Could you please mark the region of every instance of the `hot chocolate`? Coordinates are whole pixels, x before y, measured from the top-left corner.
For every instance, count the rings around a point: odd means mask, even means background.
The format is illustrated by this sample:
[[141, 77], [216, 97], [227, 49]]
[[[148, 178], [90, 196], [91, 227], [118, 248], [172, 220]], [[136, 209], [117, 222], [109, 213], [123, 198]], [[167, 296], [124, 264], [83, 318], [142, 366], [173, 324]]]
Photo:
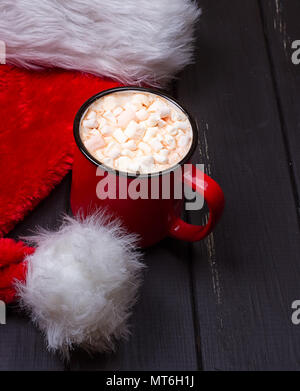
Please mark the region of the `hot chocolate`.
[[173, 167], [185, 157], [191, 148], [193, 134], [191, 125], [186, 115], [174, 104], [168, 100], [156, 94], [138, 91], [133, 89], [109, 94], [97, 100], [87, 109], [81, 121], [80, 136], [86, 148], [93, 157], [108, 167], [124, 172], [148, 174], [165, 170]]

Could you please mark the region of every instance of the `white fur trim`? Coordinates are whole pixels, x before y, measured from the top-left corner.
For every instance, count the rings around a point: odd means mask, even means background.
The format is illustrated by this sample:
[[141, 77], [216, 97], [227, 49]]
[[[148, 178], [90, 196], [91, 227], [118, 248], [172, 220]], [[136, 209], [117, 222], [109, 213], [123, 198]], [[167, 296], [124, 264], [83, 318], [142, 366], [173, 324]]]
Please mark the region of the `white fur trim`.
[[31, 313], [31, 318], [45, 334], [49, 350], [62, 352], [67, 358], [70, 350], [77, 346], [89, 351], [103, 351], [113, 349], [115, 340], [127, 336], [128, 332], [128, 319], [132, 306], [135, 302], [143, 265], [140, 261], [140, 254], [136, 251], [135, 242], [137, 237], [125, 233], [118, 222], [110, 222], [102, 215], [98, 214], [85, 219], [66, 218], [63, 225], [58, 232], [51, 232], [43, 231], [31, 239], [37, 246], [36, 252], [27, 258], [28, 269], [25, 283], [17, 282], [17, 287], [20, 298], [21, 305]]
[[88, 72], [116, 79], [126, 84], [139, 84], [144, 83], [155, 86], [164, 84], [186, 65], [190, 63], [192, 57], [194, 24], [201, 13], [194, 1], [190, 0], [82, 0], [63, 1], [43, 0], [0, 0], [0, 40], [4, 41], [7, 47], [7, 63], [29, 68], [34, 68], [54, 66]]

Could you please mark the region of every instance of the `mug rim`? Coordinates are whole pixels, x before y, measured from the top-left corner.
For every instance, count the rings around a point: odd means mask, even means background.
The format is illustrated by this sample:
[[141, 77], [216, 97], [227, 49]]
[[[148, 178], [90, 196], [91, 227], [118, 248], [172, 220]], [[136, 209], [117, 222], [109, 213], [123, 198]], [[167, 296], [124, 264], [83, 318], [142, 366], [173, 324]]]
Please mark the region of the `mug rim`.
[[[189, 113], [178, 101], [169, 95], [153, 88], [141, 87], [120, 86], [104, 90], [92, 96], [83, 103], [76, 114], [73, 125], [73, 134], [76, 144], [80, 151], [90, 162], [108, 172], [113, 173], [118, 176], [125, 176], [133, 179], [140, 178], [160, 177], [166, 174], [169, 174], [174, 171], [179, 167], [190, 161], [198, 142], [198, 129], [197, 124], [193, 117]], [[176, 165], [162, 171], [158, 171], [153, 173], [139, 174], [118, 170], [105, 165], [92, 156], [85, 146], [80, 136], [80, 125], [82, 117], [88, 108], [97, 100], [107, 95], [117, 92], [121, 92], [122, 91], [137, 91], [154, 94], [165, 98], [179, 108], [187, 117], [191, 125], [193, 134], [193, 139], [189, 150], [182, 160], [177, 163]]]

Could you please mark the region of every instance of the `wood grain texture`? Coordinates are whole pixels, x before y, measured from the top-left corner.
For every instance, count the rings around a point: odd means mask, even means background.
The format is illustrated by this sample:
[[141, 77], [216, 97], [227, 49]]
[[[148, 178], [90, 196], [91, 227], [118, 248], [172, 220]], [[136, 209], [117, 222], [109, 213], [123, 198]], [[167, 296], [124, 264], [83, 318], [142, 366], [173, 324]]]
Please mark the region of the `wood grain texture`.
[[[291, 303], [299, 297], [300, 247], [300, 238], [292, 186], [269, 60], [266, 49], [258, 2], [251, 0], [212, 1], [202, 0], [203, 13], [198, 30], [198, 50], [196, 63], [181, 74], [179, 85], [179, 98], [196, 116], [200, 129], [200, 145], [194, 161], [205, 164], [206, 169], [223, 187], [226, 199], [226, 208], [221, 222], [210, 238], [193, 246], [193, 280], [200, 339], [203, 370], [300, 370], [300, 353], [298, 348], [300, 328], [291, 323]], [[202, 223], [204, 214], [193, 212], [190, 217], [192, 223]]]
[[299, 92], [300, 88], [300, 64], [296, 65], [292, 63], [292, 55], [295, 50], [292, 46], [293, 41], [300, 40], [300, 26], [299, 22], [300, 8], [300, 2], [297, 0], [272, 0], [262, 1], [260, 3], [266, 43], [267, 47], [274, 79], [274, 84], [284, 141], [289, 161], [290, 169], [290, 174], [295, 187], [295, 196], [298, 215], [300, 220], [300, 156], [299, 152], [300, 138], [300, 112], [299, 108], [300, 104]]
[[[44, 339], [41, 333], [33, 326], [28, 317], [21, 313], [16, 306], [9, 306], [7, 313], [7, 321], [6, 325], [0, 325], [0, 370], [64, 370], [64, 363], [56, 356], [47, 351]], [[16, 239], [23, 235], [30, 235], [39, 226], [44, 228], [55, 229], [59, 226], [59, 222], [63, 213], [67, 212], [71, 174], [69, 174], [55, 189], [46, 199], [39, 204], [37, 208], [22, 221], [8, 236]]]

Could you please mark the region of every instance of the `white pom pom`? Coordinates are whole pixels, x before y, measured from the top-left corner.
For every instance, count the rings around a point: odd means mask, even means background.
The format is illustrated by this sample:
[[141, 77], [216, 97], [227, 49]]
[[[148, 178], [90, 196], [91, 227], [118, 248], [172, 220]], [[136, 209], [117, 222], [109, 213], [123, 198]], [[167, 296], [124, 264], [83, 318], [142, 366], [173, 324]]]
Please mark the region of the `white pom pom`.
[[31, 313], [31, 318], [46, 335], [49, 350], [61, 351], [65, 357], [69, 357], [69, 351], [77, 346], [89, 351], [104, 351], [113, 349], [115, 340], [127, 336], [128, 332], [128, 319], [131, 308], [135, 302], [143, 265], [140, 261], [141, 254], [136, 251], [135, 245], [137, 237], [127, 234], [116, 221], [110, 222], [102, 213], [83, 219], [66, 217], [62, 226], [58, 232], [51, 232], [43, 231], [29, 239], [37, 245], [36, 253], [26, 258], [28, 269], [25, 283], [17, 282], [17, 287], [21, 305]]

